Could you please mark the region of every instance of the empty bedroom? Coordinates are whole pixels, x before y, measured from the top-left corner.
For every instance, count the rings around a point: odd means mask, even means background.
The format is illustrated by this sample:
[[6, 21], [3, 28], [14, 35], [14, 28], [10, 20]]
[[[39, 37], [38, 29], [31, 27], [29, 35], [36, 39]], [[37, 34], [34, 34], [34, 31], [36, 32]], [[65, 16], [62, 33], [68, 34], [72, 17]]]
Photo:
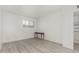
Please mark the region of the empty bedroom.
[[74, 48], [74, 28], [73, 24], [74, 20], [73, 18], [75, 17], [73, 17], [74, 11], [75, 11], [77, 6], [71, 5], [0, 5], [0, 53], [72, 53], [79, 52], [79, 49], [77, 52]]

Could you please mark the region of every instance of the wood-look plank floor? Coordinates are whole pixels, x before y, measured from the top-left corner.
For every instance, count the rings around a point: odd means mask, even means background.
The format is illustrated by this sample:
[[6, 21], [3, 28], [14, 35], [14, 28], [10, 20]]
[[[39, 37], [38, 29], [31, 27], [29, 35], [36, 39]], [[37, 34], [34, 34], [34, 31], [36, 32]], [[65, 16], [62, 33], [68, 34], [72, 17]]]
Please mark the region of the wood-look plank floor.
[[[2, 48], [0, 52], [3, 53], [54, 53], [52, 52], [56, 53], [60, 53], [58, 52], [62, 53], [69, 52], [67, 53], [76, 52], [76, 51], [73, 51], [69, 49], [65, 48], [60, 45], [50, 41], [39, 39], [32, 38], [30, 39], [26, 39], [13, 42], [5, 43], [2, 45]], [[79, 51], [77, 51], [77, 52], [78, 52]]]
[[79, 43], [74, 43], [74, 51], [75, 49], [78, 53], [79, 51]]

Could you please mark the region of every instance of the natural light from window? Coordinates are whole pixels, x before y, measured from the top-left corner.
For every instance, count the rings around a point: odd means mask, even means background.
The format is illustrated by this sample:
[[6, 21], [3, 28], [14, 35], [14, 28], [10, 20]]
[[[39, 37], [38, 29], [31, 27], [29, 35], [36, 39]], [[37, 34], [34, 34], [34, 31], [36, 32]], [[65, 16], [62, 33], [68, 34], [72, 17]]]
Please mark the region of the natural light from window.
[[22, 23], [24, 26], [30, 26], [28, 27], [33, 26], [34, 26], [34, 22], [31, 20], [23, 20]]

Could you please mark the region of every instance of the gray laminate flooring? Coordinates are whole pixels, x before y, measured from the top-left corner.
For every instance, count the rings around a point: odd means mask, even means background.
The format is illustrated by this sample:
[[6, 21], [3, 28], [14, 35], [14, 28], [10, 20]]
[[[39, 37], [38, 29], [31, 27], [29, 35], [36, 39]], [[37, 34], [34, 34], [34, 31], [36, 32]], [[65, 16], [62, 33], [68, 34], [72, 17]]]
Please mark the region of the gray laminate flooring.
[[35, 38], [30, 38], [32, 39], [26, 39], [12, 42], [6, 43], [5, 42], [2, 46], [2, 49], [0, 51], [2, 53], [68, 53], [75, 52], [79, 52], [79, 51], [76, 51], [69, 49], [63, 47], [59, 44], [46, 40], [39, 39]]

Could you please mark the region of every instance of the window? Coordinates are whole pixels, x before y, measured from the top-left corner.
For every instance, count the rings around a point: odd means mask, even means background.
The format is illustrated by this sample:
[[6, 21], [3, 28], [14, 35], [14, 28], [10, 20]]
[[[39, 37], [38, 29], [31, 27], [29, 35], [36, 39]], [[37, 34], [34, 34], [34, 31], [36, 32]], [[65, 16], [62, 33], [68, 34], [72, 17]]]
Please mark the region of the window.
[[23, 20], [23, 26], [26, 27], [34, 27], [34, 21], [32, 20]]

